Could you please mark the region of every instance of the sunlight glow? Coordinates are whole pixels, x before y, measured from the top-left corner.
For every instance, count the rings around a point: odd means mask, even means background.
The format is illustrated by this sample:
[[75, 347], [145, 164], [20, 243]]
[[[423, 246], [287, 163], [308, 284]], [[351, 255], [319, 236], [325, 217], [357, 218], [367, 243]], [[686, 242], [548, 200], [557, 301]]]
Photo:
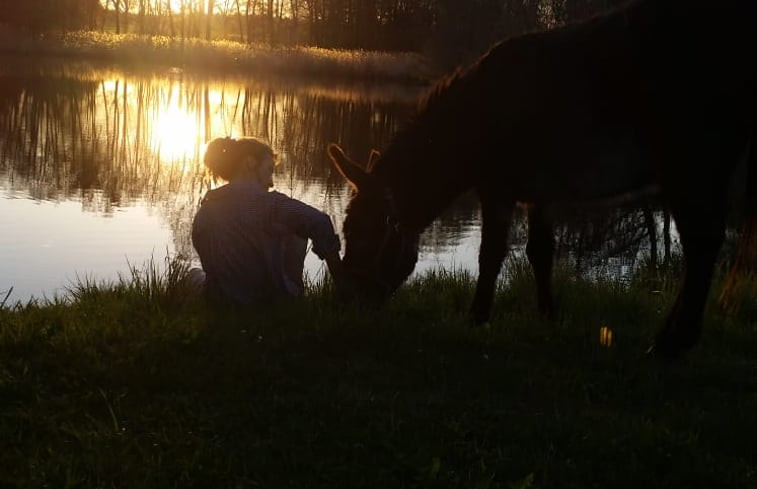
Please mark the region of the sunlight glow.
[[202, 3], [202, 11], [206, 11], [207, 7], [207, 0], [203, 0], [199, 3], [197, 0], [193, 1], [181, 0], [167, 0], [167, 4], [168, 4], [172, 12], [176, 13], [180, 13], [182, 9], [182, 4], [183, 2], [185, 11], [189, 11], [191, 6], [191, 9], [197, 10], [198, 4]]
[[[165, 14], [169, 8], [172, 14], [181, 14], [183, 5], [183, 11], [188, 14], [192, 12], [207, 12], [209, 0], [149, 0], [145, 3], [149, 4], [148, 10]], [[236, 12], [237, 4], [235, 0], [215, 0], [213, 14]], [[292, 17], [289, 2], [283, 4], [284, 0], [273, 0], [272, 7], [277, 16], [281, 18], [288, 19]], [[120, 11], [123, 12], [126, 8], [130, 13], [135, 14], [139, 12], [139, 3], [134, 1], [128, 2], [120, 0]], [[114, 10], [114, 0], [99, 0], [102, 7], [106, 10]], [[248, 3], [241, 6], [243, 12], [250, 8], [254, 11], [258, 7], [252, 6]]]
[[[208, 0], [160, 0], [161, 5], [168, 6], [173, 13], [180, 13], [182, 10], [182, 2], [186, 12], [191, 10], [198, 11], [201, 4], [203, 13], [207, 10]], [[100, 4], [106, 9], [113, 10], [113, 0], [100, 0]], [[139, 5], [135, 2], [131, 3], [126, 5], [130, 6], [129, 10], [133, 13], [138, 12]], [[123, 10], [124, 6], [122, 1], [121, 10]]]
[[161, 160], [168, 161], [190, 158], [195, 154], [198, 143], [201, 139], [202, 132], [198, 122], [196, 112], [188, 110], [180, 104], [179, 92], [181, 87], [177, 83], [171, 87], [168, 105], [160, 110], [153, 123], [150, 147], [156, 154], [160, 154]]

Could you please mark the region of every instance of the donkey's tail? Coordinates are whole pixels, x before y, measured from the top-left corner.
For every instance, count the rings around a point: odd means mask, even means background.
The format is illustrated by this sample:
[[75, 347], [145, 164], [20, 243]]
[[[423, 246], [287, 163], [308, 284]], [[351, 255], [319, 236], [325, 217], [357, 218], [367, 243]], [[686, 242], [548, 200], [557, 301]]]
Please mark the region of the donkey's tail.
[[751, 140], [747, 157], [746, 182], [744, 200], [744, 210], [741, 220], [738, 244], [734, 261], [730, 271], [725, 281], [719, 300], [720, 304], [726, 312], [733, 313], [737, 312], [745, 298], [750, 292], [757, 293], [757, 140]]

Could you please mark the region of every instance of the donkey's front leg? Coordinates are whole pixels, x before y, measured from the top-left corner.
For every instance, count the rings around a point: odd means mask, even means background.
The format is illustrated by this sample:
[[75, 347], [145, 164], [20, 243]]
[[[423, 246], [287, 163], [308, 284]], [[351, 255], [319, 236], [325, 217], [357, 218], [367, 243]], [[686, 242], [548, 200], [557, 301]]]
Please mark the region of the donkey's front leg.
[[474, 298], [471, 309], [472, 317], [476, 324], [485, 323], [489, 318], [495, 290], [496, 283], [508, 246], [508, 236], [512, 215], [513, 203], [490, 202], [482, 198], [481, 210], [482, 222], [481, 240], [479, 256], [479, 274]]

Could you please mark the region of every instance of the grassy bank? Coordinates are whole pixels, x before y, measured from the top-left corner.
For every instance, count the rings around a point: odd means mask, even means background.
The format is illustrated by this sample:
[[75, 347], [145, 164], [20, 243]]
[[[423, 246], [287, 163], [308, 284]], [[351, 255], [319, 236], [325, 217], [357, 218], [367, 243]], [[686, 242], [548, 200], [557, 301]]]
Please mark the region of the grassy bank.
[[416, 54], [337, 50], [310, 47], [274, 48], [263, 45], [251, 46], [233, 41], [208, 41], [197, 39], [183, 39], [164, 36], [141, 36], [134, 34], [118, 34], [84, 31], [32, 37], [7, 28], [0, 28], [0, 52], [26, 57], [54, 57], [112, 63], [132, 67], [148, 68], [155, 67], [179, 67], [190, 72], [209, 73], [240, 73], [350, 80], [425, 83], [432, 75], [426, 61]]
[[73, 290], [74, 301], [0, 308], [0, 487], [237, 488], [396, 488], [409, 487], [524, 488], [757, 487], [757, 460], [753, 447], [757, 430], [757, 298], [747, 296], [740, 313], [726, 317], [710, 304], [703, 343], [678, 363], [663, 364], [643, 354], [671, 299], [675, 284], [665, 276], [636, 276], [629, 285], [613, 281], [592, 284], [557, 273], [563, 314], [555, 324], [534, 315], [531, 279], [524, 265], [515, 263], [512, 281], [498, 292], [494, 321], [486, 328], [471, 329], [464, 315], [472, 292], [471, 278], [461, 273], [434, 272], [407, 284], [384, 310], [371, 312], [333, 302], [327, 285], [314, 285], [307, 300], [252, 314], [213, 315], [179, 284], [180, 265], [165, 275], [145, 271], [109, 288], [85, 283]]

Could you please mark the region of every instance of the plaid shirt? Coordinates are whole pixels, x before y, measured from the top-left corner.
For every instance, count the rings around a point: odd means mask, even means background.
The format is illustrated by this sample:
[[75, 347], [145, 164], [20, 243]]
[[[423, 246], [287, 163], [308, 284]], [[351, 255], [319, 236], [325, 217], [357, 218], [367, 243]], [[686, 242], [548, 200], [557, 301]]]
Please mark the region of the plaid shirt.
[[314, 253], [322, 259], [340, 251], [340, 242], [328, 215], [302, 202], [275, 191], [267, 192], [255, 180], [233, 182], [208, 192], [205, 196], [193, 221], [192, 240], [207, 276], [206, 286], [211, 294], [217, 293], [239, 305], [250, 305], [281, 297], [300, 295], [302, 291], [286, 278], [285, 269], [286, 246], [293, 236], [312, 240]]

